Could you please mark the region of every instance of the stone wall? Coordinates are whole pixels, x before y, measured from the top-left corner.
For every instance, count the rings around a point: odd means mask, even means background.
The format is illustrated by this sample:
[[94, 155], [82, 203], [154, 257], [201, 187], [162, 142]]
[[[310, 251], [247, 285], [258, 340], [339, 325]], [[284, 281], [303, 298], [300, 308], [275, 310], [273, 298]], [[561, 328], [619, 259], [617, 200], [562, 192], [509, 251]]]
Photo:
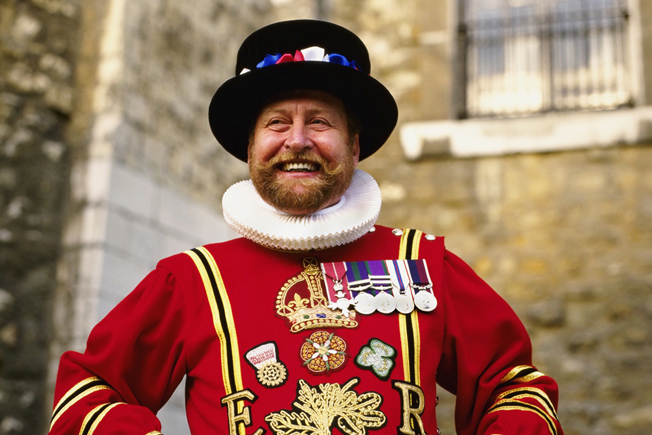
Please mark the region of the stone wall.
[[64, 206], [68, 188], [70, 148], [65, 133], [72, 109], [75, 31], [78, 21], [79, 4], [75, 1], [53, 0], [24, 1], [2, 0], [0, 4], [0, 434], [44, 433], [46, 428], [42, 410], [46, 401], [44, 387], [47, 370], [51, 296], [54, 290]]
[[189, 196], [218, 207], [225, 187], [246, 176], [246, 166], [230, 156], [217, 144], [208, 127], [207, 109], [210, 98], [220, 84], [234, 75], [234, 61], [240, 42], [250, 33], [265, 22], [271, 8], [266, 0], [251, 1], [225, 0], [220, 1], [196, 0], [189, 4], [165, 0], [150, 0], [125, 3], [124, 26], [123, 78], [116, 87], [114, 97], [122, 107], [122, 121], [112, 140], [115, 145], [115, 161], [131, 168], [136, 168], [161, 184], [179, 189]]

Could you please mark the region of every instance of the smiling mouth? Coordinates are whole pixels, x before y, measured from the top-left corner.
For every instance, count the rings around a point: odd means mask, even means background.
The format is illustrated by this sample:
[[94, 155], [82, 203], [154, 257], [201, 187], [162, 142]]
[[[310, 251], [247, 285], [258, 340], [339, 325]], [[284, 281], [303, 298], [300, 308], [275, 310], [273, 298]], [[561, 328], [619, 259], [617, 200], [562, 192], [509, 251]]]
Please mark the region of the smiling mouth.
[[319, 170], [319, 165], [315, 163], [307, 162], [287, 162], [289, 163], [284, 163], [278, 166], [279, 169], [284, 172], [313, 172]]

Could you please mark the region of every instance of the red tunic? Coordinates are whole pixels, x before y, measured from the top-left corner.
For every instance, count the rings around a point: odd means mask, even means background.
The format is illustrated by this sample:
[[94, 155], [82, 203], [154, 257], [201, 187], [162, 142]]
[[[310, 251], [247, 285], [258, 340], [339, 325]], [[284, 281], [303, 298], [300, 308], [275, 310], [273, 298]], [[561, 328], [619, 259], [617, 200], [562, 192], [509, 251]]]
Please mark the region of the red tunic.
[[[418, 231], [406, 230], [402, 236], [377, 225], [376, 230], [347, 245], [321, 251], [293, 253], [270, 250], [245, 239], [213, 244], [165, 259], [132, 292], [92, 330], [85, 353], [67, 352], [61, 357], [50, 434], [156, 434], [162, 429], [155, 415], [187, 375], [186, 410], [192, 434], [307, 434], [436, 433], [437, 383], [457, 396], [455, 417], [458, 434], [562, 434], [556, 415], [557, 387], [554, 381], [531, 366], [531, 345], [525, 329], [509, 306], [461, 260], [445, 250], [442, 238], [427, 239]], [[353, 314], [351, 319], [324, 308], [322, 274], [309, 267], [319, 262], [389, 260], [408, 258], [426, 259], [438, 305], [432, 312]], [[272, 358], [265, 367], [256, 367], [256, 363]]]

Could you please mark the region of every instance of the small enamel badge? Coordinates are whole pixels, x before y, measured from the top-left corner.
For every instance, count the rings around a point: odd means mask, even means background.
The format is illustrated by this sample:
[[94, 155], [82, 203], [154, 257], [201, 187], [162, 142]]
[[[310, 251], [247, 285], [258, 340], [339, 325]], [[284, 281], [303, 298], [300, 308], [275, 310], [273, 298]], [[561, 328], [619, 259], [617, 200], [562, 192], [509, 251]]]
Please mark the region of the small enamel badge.
[[260, 384], [268, 388], [274, 388], [283, 385], [287, 379], [287, 369], [285, 365], [278, 360], [278, 350], [276, 344], [270, 341], [262, 344], [250, 350], [245, 354], [245, 358], [256, 371], [257, 378]]
[[341, 338], [332, 333], [324, 331], [316, 331], [307, 338], [300, 349], [300, 356], [308, 370], [314, 374], [328, 374], [343, 367], [347, 357], [345, 351], [347, 346], [345, 341]]
[[388, 379], [395, 364], [394, 358], [396, 357], [397, 353], [393, 347], [376, 338], [372, 338], [369, 342], [369, 346], [363, 346], [360, 351], [355, 360], [356, 365], [361, 368], [371, 370], [376, 376], [382, 380]]

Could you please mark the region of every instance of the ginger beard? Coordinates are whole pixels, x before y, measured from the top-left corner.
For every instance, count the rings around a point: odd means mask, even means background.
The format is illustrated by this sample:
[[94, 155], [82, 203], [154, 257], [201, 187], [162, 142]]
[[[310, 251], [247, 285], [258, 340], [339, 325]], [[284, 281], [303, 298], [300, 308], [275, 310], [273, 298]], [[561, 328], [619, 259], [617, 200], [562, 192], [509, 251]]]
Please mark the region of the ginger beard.
[[[255, 149], [249, 163], [249, 167], [251, 179], [257, 191], [264, 201], [282, 211], [292, 214], [302, 215], [312, 213], [338, 202], [347, 189], [351, 181], [355, 167], [351, 146], [347, 146], [345, 158], [339, 162], [330, 163], [325, 159], [309, 151], [296, 152], [288, 151], [273, 158], [266, 162], [261, 162], [256, 159]], [[319, 173], [318, 177], [299, 177], [291, 179], [282, 179], [278, 176], [279, 168], [283, 163], [294, 161], [309, 161], [317, 164]]]

